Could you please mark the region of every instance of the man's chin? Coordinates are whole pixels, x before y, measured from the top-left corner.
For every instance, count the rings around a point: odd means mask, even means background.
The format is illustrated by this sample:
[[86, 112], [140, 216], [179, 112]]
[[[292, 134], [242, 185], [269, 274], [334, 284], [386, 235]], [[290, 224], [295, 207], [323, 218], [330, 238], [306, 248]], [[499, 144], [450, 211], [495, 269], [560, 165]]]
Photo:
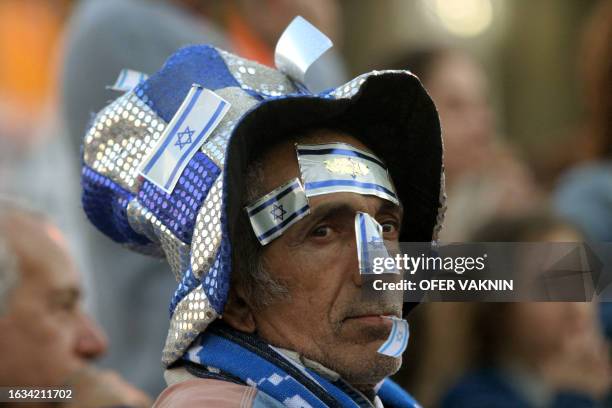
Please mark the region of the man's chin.
[[368, 326], [364, 327], [360, 326], [355, 334], [355, 327], [346, 327], [342, 334], [343, 340], [337, 349], [338, 351], [335, 356], [335, 361], [334, 368], [330, 367], [336, 371], [351, 384], [376, 384], [384, 378], [397, 372], [401, 365], [402, 357], [396, 358], [381, 354], [377, 351], [387, 339], [391, 331], [383, 326]]
[[373, 385], [379, 382], [385, 378], [396, 373], [401, 366], [402, 358], [390, 357], [377, 352], [381, 342], [369, 344], [358, 349], [351, 348], [346, 350], [343, 356], [346, 364], [339, 364], [343, 367], [337, 367], [336, 370], [342, 377], [352, 385], [361, 384], [369, 384]]

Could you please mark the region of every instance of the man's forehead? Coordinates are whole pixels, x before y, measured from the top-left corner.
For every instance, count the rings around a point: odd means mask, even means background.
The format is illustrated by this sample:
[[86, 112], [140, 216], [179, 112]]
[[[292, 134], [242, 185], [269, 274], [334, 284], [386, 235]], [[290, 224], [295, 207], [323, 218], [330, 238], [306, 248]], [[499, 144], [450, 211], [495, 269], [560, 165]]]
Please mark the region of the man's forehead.
[[352, 205], [356, 212], [375, 213], [381, 205], [373, 202], [386, 200], [399, 208], [400, 202], [385, 164], [358, 139], [346, 133], [327, 130], [320, 130], [289, 138], [284, 142], [269, 148], [253, 165], [254, 177], [251, 186], [256, 185], [259, 192], [259, 199], [250, 202], [245, 208], [254, 231], [260, 243], [265, 245], [281, 235], [294, 224], [309, 216], [316, 209], [318, 201], [326, 201], [339, 193], [346, 193], [343, 208]]
[[311, 209], [311, 215], [318, 215], [333, 211], [340, 210], [353, 214], [358, 211], [365, 212], [371, 212], [375, 214], [380, 211], [396, 212], [403, 215], [403, 209], [401, 206], [375, 196], [369, 196], [346, 192], [336, 192], [338, 193], [325, 194], [309, 198], [309, 202]]
[[368, 152], [372, 152], [363, 142], [347, 133], [326, 129], [316, 129], [301, 136], [289, 139], [276, 145], [265, 152], [261, 157], [264, 174], [264, 185], [266, 190], [270, 190], [282, 184], [295, 177], [299, 177], [300, 173], [296, 152], [295, 143], [310, 143], [314, 144], [340, 142], [349, 144], [354, 147]]

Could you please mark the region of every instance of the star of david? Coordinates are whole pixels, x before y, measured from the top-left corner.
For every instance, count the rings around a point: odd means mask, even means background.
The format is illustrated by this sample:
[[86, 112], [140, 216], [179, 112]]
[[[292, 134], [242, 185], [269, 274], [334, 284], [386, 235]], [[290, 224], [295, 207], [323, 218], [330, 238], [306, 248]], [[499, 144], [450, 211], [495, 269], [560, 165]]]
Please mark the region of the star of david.
[[385, 248], [384, 241], [379, 238], [375, 237], [372, 237], [370, 241], [369, 240], [368, 245], [370, 245], [370, 248], [376, 250]]
[[275, 204], [274, 203], [273, 208], [270, 212], [273, 217], [274, 221], [283, 220], [284, 216], [287, 212], [286, 209], [285, 211], [282, 204]]
[[181, 151], [183, 147], [192, 143], [192, 137], [195, 131], [190, 129], [188, 125], [182, 132], [177, 133], [177, 139], [175, 143], [175, 146], [179, 147]]
[[398, 341], [401, 340], [403, 340], [404, 335], [403, 331], [399, 330], [397, 335], [396, 338]]

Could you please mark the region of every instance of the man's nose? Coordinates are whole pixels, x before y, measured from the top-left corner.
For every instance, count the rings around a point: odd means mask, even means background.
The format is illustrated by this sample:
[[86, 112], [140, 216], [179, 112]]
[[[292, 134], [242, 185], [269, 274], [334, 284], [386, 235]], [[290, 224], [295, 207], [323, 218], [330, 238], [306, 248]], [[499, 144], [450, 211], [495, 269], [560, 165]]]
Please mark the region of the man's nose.
[[87, 360], [92, 360], [100, 356], [106, 352], [108, 345], [108, 341], [102, 330], [89, 316], [82, 314], [81, 319], [81, 327], [77, 341], [76, 347], [76, 351], [79, 356]]

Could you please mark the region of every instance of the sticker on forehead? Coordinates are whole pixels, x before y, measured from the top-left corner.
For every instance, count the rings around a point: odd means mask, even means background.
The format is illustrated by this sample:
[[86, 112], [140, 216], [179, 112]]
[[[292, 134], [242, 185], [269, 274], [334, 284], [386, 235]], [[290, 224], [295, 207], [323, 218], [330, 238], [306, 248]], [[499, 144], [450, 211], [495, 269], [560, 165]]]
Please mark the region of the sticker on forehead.
[[327, 144], [296, 144], [298, 162], [307, 197], [340, 192], [351, 192], [366, 195], [374, 195], [399, 205], [397, 194], [388, 174], [387, 168], [381, 160], [372, 154], [356, 148], [346, 143], [331, 143]]
[[372, 217], [368, 214], [363, 212], [357, 212], [355, 218], [355, 232], [356, 244], [359, 268], [361, 274], [400, 273], [394, 268], [390, 270], [386, 269], [379, 271], [374, 267], [375, 263], [375, 259], [385, 259], [390, 256], [385, 246], [382, 234], [382, 226]]
[[393, 325], [392, 326], [391, 332], [388, 338], [378, 350], [378, 353], [393, 357], [400, 357], [407, 347], [409, 338], [409, 326], [406, 320], [395, 317], [382, 316], [385, 318], [392, 320]]
[[266, 245], [279, 236], [292, 225], [307, 215], [310, 211], [309, 203], [299, 178], [295, 178], [290, 181], [282, 185], [245, 208], [249, 217], [251, 224], [257, 238], [262, 245]]

